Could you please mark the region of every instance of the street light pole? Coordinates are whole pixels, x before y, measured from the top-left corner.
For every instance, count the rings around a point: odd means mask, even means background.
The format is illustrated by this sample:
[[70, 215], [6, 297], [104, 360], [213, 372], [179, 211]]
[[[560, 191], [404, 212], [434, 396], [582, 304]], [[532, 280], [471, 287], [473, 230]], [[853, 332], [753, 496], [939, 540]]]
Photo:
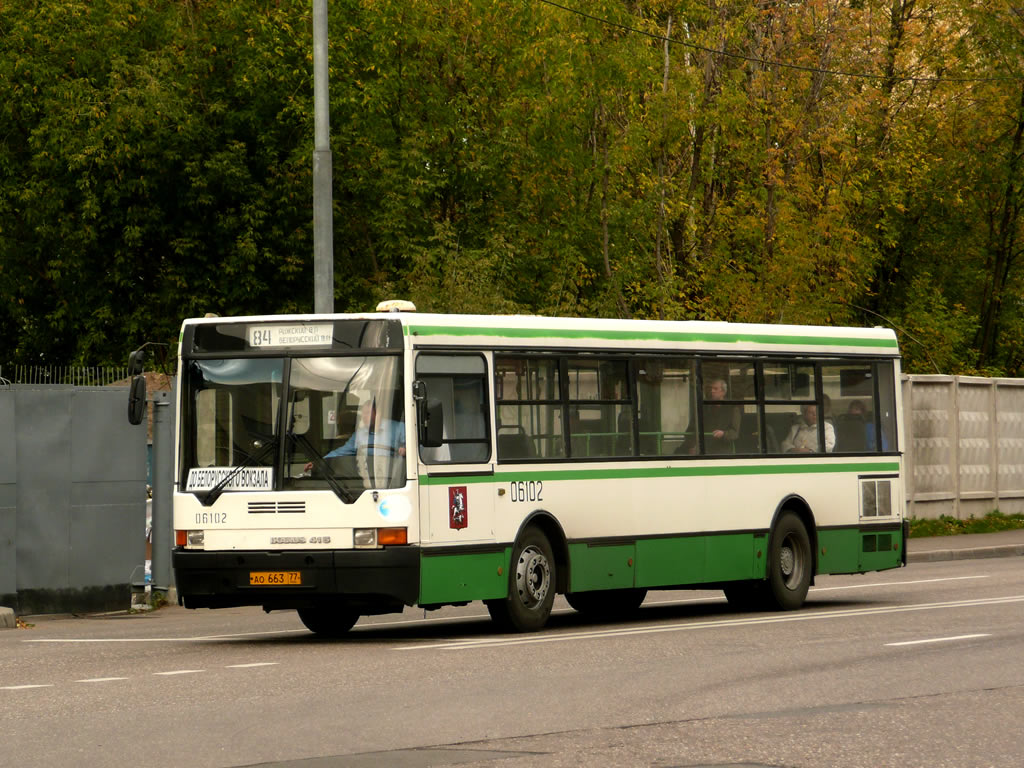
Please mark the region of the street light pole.
[[333, 221], [332, 194], [332, 159], [329, 140], [328, 36], [327, 25], [327, 0], [313, 0], [313, 43], [315, 139], [313, 157], [314, 257], [314, 311], [318, 313], [332, 313], [334, 309]]

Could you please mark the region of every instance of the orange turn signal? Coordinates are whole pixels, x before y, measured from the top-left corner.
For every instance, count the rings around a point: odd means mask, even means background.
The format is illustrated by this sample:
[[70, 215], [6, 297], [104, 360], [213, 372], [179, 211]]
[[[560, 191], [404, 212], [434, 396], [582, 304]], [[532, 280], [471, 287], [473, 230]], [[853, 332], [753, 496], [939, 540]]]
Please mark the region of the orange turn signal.
[[377, 537], [378, 545], [382, 546], [395, 545], [404, 545], [408, 543], [407, 528], [403, 527], [399, 528], [380, 528], [377, 532]]
[[187, 543], [187, 530], [175, 530], [175, 540], [176, 546], [181, 547], [185, 547]]

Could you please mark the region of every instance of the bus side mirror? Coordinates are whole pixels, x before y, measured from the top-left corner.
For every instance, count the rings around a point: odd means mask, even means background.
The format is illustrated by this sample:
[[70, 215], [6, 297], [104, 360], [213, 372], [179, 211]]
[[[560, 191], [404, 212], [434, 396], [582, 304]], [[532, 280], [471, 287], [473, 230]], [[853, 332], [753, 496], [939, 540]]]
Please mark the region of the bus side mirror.
[[128, 375], [133, 377], [142, 374], [146, 355], [145, 350], [141, 348], [130, 353], [128, 365]]
[[424, 399], [418, 409], [418, 422], [419, 442], [421, 446], [431, 448], [441, 447], [443, 440], [443, 407], [441, 401], [437, 399]]
[[412, 382], [412, 393], [417, 409], [417, 420], [419, 444], [423, 447], [436, 448], [442, 446], [444, 429], [443, 422], [443, 408], [440, 400], [427, 398], [427, 385], [421, 378]]
[[137, 425], [141, 423], [145, 416], [147, 397], [145, 376], [139, 375], [135, 375], [132, 380], [130, 385], [129, 394], [128, 417], [130, 424]]

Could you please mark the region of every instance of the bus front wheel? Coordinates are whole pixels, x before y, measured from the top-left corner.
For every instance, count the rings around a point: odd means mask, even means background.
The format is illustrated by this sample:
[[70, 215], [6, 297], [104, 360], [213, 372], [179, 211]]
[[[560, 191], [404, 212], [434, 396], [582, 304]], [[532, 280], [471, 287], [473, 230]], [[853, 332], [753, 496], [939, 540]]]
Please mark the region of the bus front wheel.
[[768, 576], [765, 593], [765, 607], [774, 610], [793, 610], [801, 607], [804, 602], [809, 588], [813, 566], [809, 535], [803, 522], [797, 514], [787, 511], [780, 517], [772, 534], [767, 564]]
[[325, 637], [341, 637], [349, 631], [359, 618], [359, 614], [346, 607], [330, 605], [312, 606], [298, 609], [298, 615], [305, 627], [315, 634]]
[[514, 546], [511, 563], [508, 595], [504, 598], [486, 601], [489, 613], [496, 624], [508, 631], [525, 632], [537, 631], [545, 625], [550, 615], [555, 595], [556, 567], [550, 543], [539, 529], [531, 527], [525, 530]]

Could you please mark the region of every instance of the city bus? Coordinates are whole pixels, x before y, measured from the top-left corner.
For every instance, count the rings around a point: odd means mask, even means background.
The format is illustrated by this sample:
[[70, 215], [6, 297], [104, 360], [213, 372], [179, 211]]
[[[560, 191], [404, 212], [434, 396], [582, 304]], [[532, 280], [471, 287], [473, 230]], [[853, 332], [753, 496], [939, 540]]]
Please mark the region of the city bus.
[[259, 605], [265, 610], [294, 609], [307, 629], [329, 637], [345, 634], [361, 616], [482, 602], [502, 631], [537, 631], [547, 623], [558, 593], [576, 610], [601, 618], [630, 614], [652, 589], [717, 589], [740, 610], [797, 610], [818, 574], [853, 574], [899, 567], [906, 564], [899, 351], [895, 334], [888, 329], [419, 313], [407, 302], [393, 302], [368, 313], [187, 319], [180, 335], [172, 557], [179, 603], [190, 609]]

